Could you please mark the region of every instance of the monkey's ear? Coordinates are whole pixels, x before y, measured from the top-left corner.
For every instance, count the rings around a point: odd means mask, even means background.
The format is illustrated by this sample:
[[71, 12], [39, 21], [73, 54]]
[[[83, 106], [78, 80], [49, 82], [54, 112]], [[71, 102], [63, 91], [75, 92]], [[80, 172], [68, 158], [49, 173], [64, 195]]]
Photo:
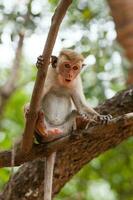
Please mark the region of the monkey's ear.
[[82, 64], [82, 69], [85, 65], [86, 67], [86, 64]]
[[53, 68], [56, 68], [58, 59], [58, 57], [52, 55], [51, 58], [51, 63]]

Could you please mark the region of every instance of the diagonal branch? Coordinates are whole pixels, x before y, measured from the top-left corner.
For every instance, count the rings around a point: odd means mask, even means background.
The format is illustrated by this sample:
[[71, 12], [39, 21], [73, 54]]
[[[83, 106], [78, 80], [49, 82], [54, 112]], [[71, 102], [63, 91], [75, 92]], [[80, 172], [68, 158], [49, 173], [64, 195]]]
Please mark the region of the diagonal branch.
[[[113, 119], [112, 119], [108, 125], [98, 125], [88, 128], [88, 130], [76, 131], [64, 137], [60, 138], [55, 141], [49, 143], [38, 145], [40, 144], [34, 144], [31, 150], [28, 154], [24, 156], [19, 153], [18, 154], [19, 148], [15, 156], [15, 166], [18, 166], [26, 162], [32, 161], [38, 158], [42, 158], [49, 156], [52, 152], [61, 150], [63, 147], [63, 149], [74, 145], [75, 151], [78, 146], [80, 143], [81, 146], [84, 140], [84, 145], [88, 146], [88, 151], [92, 151], [90, 150], [92, 149], [100, 144], [102, 149], [95, 154], [97, 155], [108, 149], [117, 145], [125, 139], [129, 137], [129, 136], [133, 136], [133, 113], [129, 113]], [[0, 153], [0, 167], [10, 167], [11, 165], [11, 151], [5, 151]], [[103, 150], [102, 145], [106, 146]], [[91, 146], [88, 145], [91, 141]], [[91, 154], [91, 158], [95, 156], [92, 156]], [[102, 143], [103, 140], [103, 145]]]
[[59, 4], [56, 9], [51, 21], [51, 25], [46, 42], [43, 52], [44, 61], [44, 65], [42, 69], [40, 67], [38, 70], [33, 92], [30, 104], [30, 110], [28, 115], [27, 118], [25, 127], [22, 142], [22, 151], [24, 154], [29, 152], [32, 147], [33, 141], [33, 134], [36, 121], [38, 112], [40, 108], [42, 93], [44, 88], [44, 84], [47, 72], [49, 62], [50, 58], [56, 39], [60, 25], [65, 15], [68, 8], [72, 2], [72, 0], [61, 0]]

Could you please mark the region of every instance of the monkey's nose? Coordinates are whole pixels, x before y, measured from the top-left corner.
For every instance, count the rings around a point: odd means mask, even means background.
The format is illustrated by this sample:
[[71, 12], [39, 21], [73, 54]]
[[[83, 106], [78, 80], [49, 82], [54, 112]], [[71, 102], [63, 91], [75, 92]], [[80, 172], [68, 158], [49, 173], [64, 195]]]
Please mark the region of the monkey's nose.
[[68, 77], [71, 78], [72, 78], [72, 74], [68, 74]]

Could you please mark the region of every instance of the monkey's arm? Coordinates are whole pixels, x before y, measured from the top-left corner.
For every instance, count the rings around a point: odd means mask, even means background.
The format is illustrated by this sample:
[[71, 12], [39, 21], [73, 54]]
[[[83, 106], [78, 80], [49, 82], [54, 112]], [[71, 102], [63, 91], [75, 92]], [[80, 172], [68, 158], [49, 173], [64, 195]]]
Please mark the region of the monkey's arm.
[[79, 114], [83, 115], [84, 114], [89, 114], [87, 115], [91, 117], [95, 116], [99, 116], [99, 113], [98, 113], [92, 108], [88, 105], [87, 104], [85, 101], [85, 100], [84, 96], [80, 95], [82, 94], [78, 92], [80, 91], [73, 90], [72, 94], [71, 95], [73, 101], [75, 106], [76, 106], [77, 110], [78, 110]]
[[95, 111], [92, 107], [87, 104], [85, 98], [83, 91], [81, 80], [82, 79], [79, 79], [77, 85], [71, 92], [71, 96], [74, 103], [79, 113], [82, 117], [91, 121], [100, 121], [102, 123], [107, 123], [111, 118], [112, 120], [112, 116], [110, 115], [101, 115]]

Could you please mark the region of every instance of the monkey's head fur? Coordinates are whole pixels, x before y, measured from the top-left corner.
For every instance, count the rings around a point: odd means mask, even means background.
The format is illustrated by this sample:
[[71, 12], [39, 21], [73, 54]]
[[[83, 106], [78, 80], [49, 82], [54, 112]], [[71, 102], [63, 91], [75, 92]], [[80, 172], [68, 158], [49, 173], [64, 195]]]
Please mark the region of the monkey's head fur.
[[57, 67], [57, 61], [59, 64], [60, 60], [62, 63], [63, 58], [65, 60], [73, 61], [77, 61], [75, 62], [81, 61], [84, 67], [83, 60], [84, 62], [84, 58], [83, 55], [78, 53], [73, 50], [69, 49], [62, 49], [60, 52], [58, 57], [52, 55], [51, 58], [52, 67], [55, 68]]
[[84, 61], [84, 56], [72, 50], [68, 49], [62, 49], [60, 53], [58, 57], [58, 59], [56, 56], [52, 56], [51, 59], [52, 67], [55, 68], [56, 68], [57, 73], [60, 74], [66, 83], [69, 83], [75, 79], [80, 72], [84, 65], [83, 63]]

